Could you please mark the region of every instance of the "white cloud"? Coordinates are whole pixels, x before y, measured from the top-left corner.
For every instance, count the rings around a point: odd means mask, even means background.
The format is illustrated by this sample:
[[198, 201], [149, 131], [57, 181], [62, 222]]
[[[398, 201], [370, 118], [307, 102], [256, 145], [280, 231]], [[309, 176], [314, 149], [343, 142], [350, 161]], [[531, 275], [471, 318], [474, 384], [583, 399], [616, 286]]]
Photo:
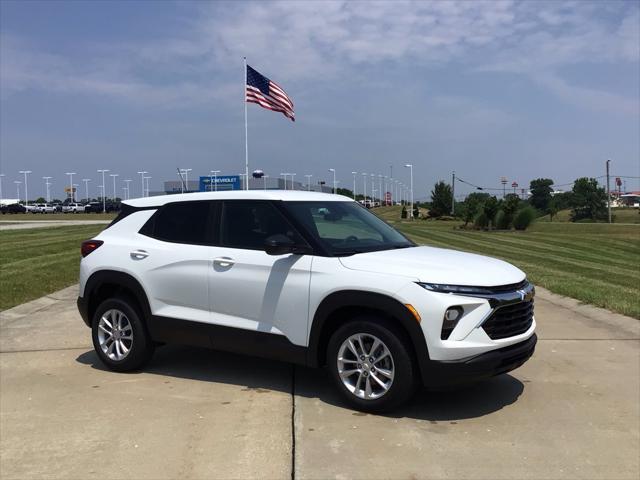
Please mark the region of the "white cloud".
[[140, 44], [95, 47], [96, 55], [82, 65], [63, 56], [40, 52], [12, 37], [2, 37], [0, 73], [4, 93], [28, 88], [105, 95], [133, 101], [173, 106], [224, 100], [225, 93], [233, 91], [243, 55], [247, 55], [255, 65], [288, 85], [300, 85], [304, 82], [344, 78], [360, 65], [381, 65], [386, 62], [411, 62], [431, 66], [457, 61], [476, 71], [507, 72], [527, 75], [569, 103], [598, 108], [610, 101], [615, 106], [625, 102], [614, 94], [574, 87], [563, 81], [558, 71], [564, 66], [584, 63], [639, 62], [640, 12], [637, 3], [539, 2], [504, 1], [433, 1], [356, 2], [338, 1], [312, 2], [248, 2], [204, 4], [181, 36]]

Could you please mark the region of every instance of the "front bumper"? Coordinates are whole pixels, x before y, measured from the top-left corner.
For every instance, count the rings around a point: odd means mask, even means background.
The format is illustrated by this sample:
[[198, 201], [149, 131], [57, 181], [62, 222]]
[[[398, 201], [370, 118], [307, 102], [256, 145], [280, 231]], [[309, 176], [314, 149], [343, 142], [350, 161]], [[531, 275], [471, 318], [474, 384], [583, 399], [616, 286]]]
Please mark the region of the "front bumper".
[[449, 361], [430, 361], [428, 366], [422, 372], [424, 386], [429, 387], [442, 387], [460, 385], [491, 377], [511, 371], [521, 366], [533, 355], [537, 341], [537, 337], [534, 333], [529, 339], [519, 343], [462, 359]]
[[85, 324], [89, 327], [91, 326], [91, 325], [88, 312], [88, 301], [84, 298], [79, 296], [77, 299], [77, 306], [80, 314]]

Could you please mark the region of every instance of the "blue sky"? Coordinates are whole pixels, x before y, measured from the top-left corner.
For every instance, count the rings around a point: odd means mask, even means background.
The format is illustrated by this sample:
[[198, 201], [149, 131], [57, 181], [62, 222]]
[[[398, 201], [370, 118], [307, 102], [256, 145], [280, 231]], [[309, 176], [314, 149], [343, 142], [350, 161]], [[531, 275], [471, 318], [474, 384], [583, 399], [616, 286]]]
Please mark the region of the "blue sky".
[[[551, 177], [560, 185], [581, 176], [602, 176], [606, 158], [612, 158], [612, 174], [640, 177], [640, 7], [638, 2], [347, 2], [44, 2], [0, 2], [0, 167], [4, 197], [14, 192], [19, 169], [31, 169], [30, 196], [44, 192], [43, 176], [53, 176], [53, 190], [59, 198], [69, 170], [78, 172], [78, 178], [92, 178], [92, 196], [99, 181], [96, 169], [105, 168], [133, 180], [134, 195], [139, 195], [136, 170], [150, 171], [152, 189], [159, 189], [163, 180], [176, 179], [176, 167], [188, 167], [203, 175], [213, 169], [236, 175], [244, 170], [243, 75], [242, 56], [247, 55], [249, 64], [281, 85], [295, 101], [296, 124], [282, 116], [249, 104], [250, 166], [275, 176], [284, 171], [330, 181], [327, 169], [334, 166], [343, 185], [351, 187], [351, 171], [387, 174], [393, 164], [395, 177], [409, 183], [404, 163], [414, 163], [416, 198], [426, 197], [435, 180], [449, 179], [452, 170], [475, 184], [498, 188], [500, 175], [525, 185], [534, 177]], [[637, 179], [628, 178], [627, 189], [640, 189]]]

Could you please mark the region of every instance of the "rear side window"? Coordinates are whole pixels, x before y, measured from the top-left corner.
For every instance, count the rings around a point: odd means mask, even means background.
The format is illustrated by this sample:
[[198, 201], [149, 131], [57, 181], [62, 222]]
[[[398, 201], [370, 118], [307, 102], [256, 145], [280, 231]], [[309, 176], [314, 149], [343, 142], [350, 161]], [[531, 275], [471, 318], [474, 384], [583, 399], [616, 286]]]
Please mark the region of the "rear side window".
[[213, 209], [212, 202], [189, 201], [189, 202], [168, 203], [155, 213], [139, 233], [167, 242], [202, 245], [210, 244], [213, 236], [209, 227], [210, 223], [209, 219]]

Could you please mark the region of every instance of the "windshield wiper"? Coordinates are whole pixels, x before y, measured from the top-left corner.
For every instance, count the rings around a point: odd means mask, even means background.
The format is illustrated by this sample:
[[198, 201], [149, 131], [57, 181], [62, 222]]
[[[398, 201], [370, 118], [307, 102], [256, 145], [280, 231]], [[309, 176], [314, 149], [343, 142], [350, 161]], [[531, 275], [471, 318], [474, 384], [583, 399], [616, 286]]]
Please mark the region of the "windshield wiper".
[[355, 254], [364, 253], [364, 251], [360, 250], [340, 250], [342, 251], [333, 252], [334, 254], [334, 256], [351, 256]]

